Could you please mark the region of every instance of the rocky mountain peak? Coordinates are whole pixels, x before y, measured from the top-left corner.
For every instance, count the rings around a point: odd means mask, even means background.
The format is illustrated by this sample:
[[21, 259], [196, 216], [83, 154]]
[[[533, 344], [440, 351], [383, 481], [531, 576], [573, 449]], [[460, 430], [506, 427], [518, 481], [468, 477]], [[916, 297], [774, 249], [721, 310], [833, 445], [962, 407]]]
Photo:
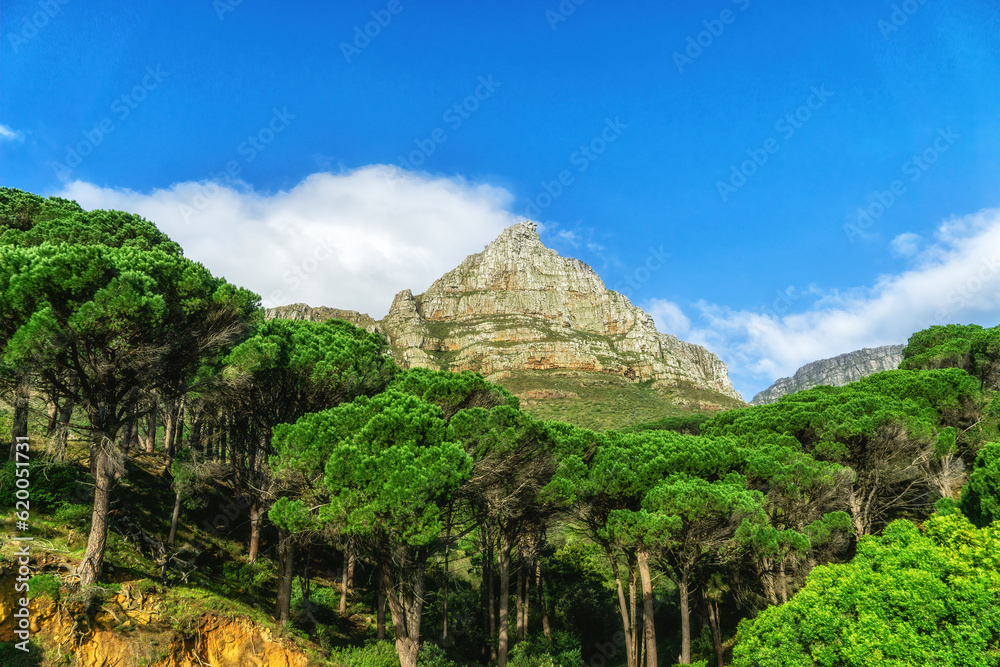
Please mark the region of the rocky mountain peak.
[[408, 289], [398, 292], [386, 317], [377, 323], [378, 330], [386, 335], [395, 358], [405, 367], [418, 366], [438, 369], [478, 371], [494, 382], [524, 372], [553, 371], [580, 375], [611, 374], [632, 382], [650, 382], [654, 388], [695, 387], [742, 400], [732, 387], [725, 364], [708, 350], [657, 331], [652, 317], [631, 303], [624, 295], [607, 289], [595, 270], [579, 260], [563, 257], [542, 243], [535, 222], [525, 221], [507, 228], [481, 252], [470, 255], [432, 284], [424, 294], [415, 295]]
[[792, 377], [781, 378], [770, 387], [755, 395], [750, 404], [759, 405], [771, 403], [785, 395], [822, 385], [843, 386], [874, 373], [897, 368], [902, 360], [903, 343], [872, 348], [867, 348], [812, 362], [799, 368]]

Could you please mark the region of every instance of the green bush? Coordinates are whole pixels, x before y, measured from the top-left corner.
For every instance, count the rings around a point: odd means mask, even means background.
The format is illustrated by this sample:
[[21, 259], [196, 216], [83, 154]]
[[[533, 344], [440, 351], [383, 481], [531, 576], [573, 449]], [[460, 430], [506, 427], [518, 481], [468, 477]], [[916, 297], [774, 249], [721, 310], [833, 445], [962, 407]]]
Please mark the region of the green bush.
[[[26, 468], [31, 470], [27, 478], [29, 481], [30, 507], [32, 511], [50, 511], [64, 504], [66, 498], [71, 496], [76, 484], [79, 469], [73, 464], [44, 463], [36, 461]], [[0, 467], [0, 505], [13, 508], [18, 500], [16, 494], [17, 488], [15, 471], [18, 466], [11, 460]]]
[[942, 667], [997, 667], [1000, 636], [1000, 531], [996, 526], [977, 530], [962, 514], [954, 513], [947, 516], [934, 516], [925, 523], [923, 530], [903, 519], [888, 525], [881, 537], [869, 536], [860, 540], [855, 558], [850, 563], [815, 567], [801, 590], [785, 604], [765, 610], [755, 619], [741, 620], [732, 662], [735, 667], [797, 667], [803, 665], [836, 665], [846, 667], [874, 665], [936, 665]]
[[47, 596], [58, 601], [61, 582], [60, 578], [51, 574], [39, 574], [30, 578], [28, 582], [29, 590], [33, 597]]
[[94, 509], [91, 505], [66, 503], [57, 509], [53, 515], [53, 519], [57, 522], [81, 527], [89, 523]]
[[509, 656], [509, 666], [514, 667], [577, 667], [581, 662], [580, 644], [579, 640], [569, 633], [557, 631], [553, 633], [551, 647], [547, 643], [544, 636], [534, 635], [515, 645], [511, 650]]
[[393, 644], [387, 641], [375, 641], [362, 648], [346, 648], [336, 649], [331, 652], [331, 660], [347, 667], [399, 667], [400, 664], [396, 650]]
[[963, 489], [960, 504], [961, 511], [978, 527], [982, 528], [1000, 519], [1000, 441], [987, 444], [978, 454], [968, 481]]
[[273, 570], [267, 562], [261, 561], [253, 563], [235, 562], [231, 561], [224, 564], [222, 575], [225, 586], [235, 595], [265, 585], [273, 575]]

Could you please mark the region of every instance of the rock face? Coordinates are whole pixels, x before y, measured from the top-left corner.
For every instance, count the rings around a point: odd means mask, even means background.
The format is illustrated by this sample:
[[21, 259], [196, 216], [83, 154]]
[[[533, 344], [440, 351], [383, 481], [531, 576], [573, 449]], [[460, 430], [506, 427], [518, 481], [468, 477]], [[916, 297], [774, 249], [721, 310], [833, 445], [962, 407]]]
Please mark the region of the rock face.
[[368, 315], [330, 309], [310, 309], [302, 304], [269, 310], [268, 316], [320, 319], [341, 316], [332, 313], [349, 313], [349, 321], [385, 335], [398, 362], [405, 367], [477, 371], [495, 382], [519, 371], [556, 369], [614, 374], [637, 382], [650, 381], [654, 387], [692, 386], [742, 400], [731, 384], [726, 366], [713, 352], [657, 331], [651, 316], [629, 302], [628, 298], [607, 288], [593, 269], [579, 260], [563, 257], [541, 243], [534, 223], [528, 221], [509, 227], [480, 253], [469, 256], [457, 267], [437, 280], [425, 293], [416, 296], [406, 289], [396, 295], [387, 316], [376, 324]]
[[822, 385], [843, 386], [879, 371], [896, 369], [902, 360], [902, 352], [906, 345], [899, 344], [859, 350], [847, 353], [831, 358], [812, 362], [803, 366], [790, 378], [781, 378], [770, 387], [754, 396], [751, 405], [761, 405], [771, 403], [788, 394]]

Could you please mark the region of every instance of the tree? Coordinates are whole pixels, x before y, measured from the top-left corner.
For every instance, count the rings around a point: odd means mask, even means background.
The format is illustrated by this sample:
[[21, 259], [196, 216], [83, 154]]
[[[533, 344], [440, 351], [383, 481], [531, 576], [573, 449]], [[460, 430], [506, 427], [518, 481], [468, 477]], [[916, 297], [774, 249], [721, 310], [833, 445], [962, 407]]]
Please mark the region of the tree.
[[[123, 457], [115, 441], [123, 425], [138, 414], [138, 388], [178, 387], [190, 378], [205, 358], [238, 341], [258, 306], [258, 296], [213, 277], [202, 265], [156, 248], [67, 245], [43, 245], [26, 248], [0, 246], [0, 305], [5, 329], [13, 332], [4, 344], [3, 361], [9, 365], [60, 369], [58, 383], [72, 376], [78, 384], [80, 403], [90, 422], [91, 462], [96, 481], [94, 512], [88, 546], [79, 573], [83, 584], [95, 583], [102, 568], [112, 481]], [[71, 386], [64, 384], [59, 389], [69, 395]]]
[[904, 350], [900, 368], [913, 370], [924, 369], [961, 368], [979, 380], [983, 389], [1000, 389], [1000, 327], [985, 329], [981, 326], [949, 324], [944, 326], [937, 325], [913, 334]]
[[982, 528], [1000, 519], [1000, 442], [994, 442], [989, 444], [978, 453], [968, 482], [962, 492], [960, 506], [963, 513], [978, 527]]
[[[499, 667], [506, 665], [510, 639], [508, 635], [509, 593], [513, 548], [530, 536], [535, 535], [559, 507], [564, 496], [554, 487], [547, 489], [559, 466], [560, 453], [556, 438], [544, 425], [509, 405], [500, 405], [488, 410], [481, 407], [466, 408], [456, 413], [450, 422], [449, 432], [454, 439], [464, 445], [466, 451], [474, 461], [471, 477], [460, 492], [460, 497], [470, 502], [481, 529], [486, 527], [488, 539], [492, 540], [492, 529], [498, 537], [499, 595], [497, 662]], [[518, 627], [524, 633], [524, 581], [522, 577], [517, 596], [519, 604]]]
[[691, 640], [690, 597], [698, 569], [709, 560], [718, 560], [741, 539], [746, 540], [754, 525], [763, 525], [766, 521], [763, 494], [747, 488], [745, 477], [731, 471], [721, 479], [714, 481], [681, 473], [669, 476], [650, 491], [643, 501], [644, 519], [640, 525], [648, 528], [643, 540], [651, 548], [662, 569], [678, 587], [681, 616], [681, 664], [691, 664]]
[[[264, 462], [271, 453], [272, 431], [277, 424], [294, 422], [303, 415], [333, 407], [362, 395], [372, 395], [383, 389], [399, 370], [386, 351], [385, 339], [340, 320], [329, 320], [323, 323], [272, 319], [261, 323], [252, 336], [238, 345], [222, 362], [223, 371], [213, 386], [212, 395], [217, 405], [244, 417], [251, 432], [244, 434], [249, 451], [245, 481], [250, 495], [251, 532], [249, 554], [252, 563], [257, 558], [261, 527], [266, 511]], [[277, 610], [280, 617], [287, 617], [287, 603]]]
[[820, 387], [786, 396], [773, 404], [729, 411], [702, 426], [705, 435], [737, 437], [745, 448], [761, 448], [779, 436], [783, 446], [796, 446], [814, 458], [850, 467], [856, 475], [846, 495], [856, 538], [871, 533], [905, 510], [922, 509], [929, 513], [933, 505], [936, 486], [932, 470], [941, 457], [954, 451], [956, 431], [976, 422], [981, 394], [977, 381], [959, 368], [928, 371], [884, 371], [843, 387]]
[[273, 460], [274, 469], [322, 466], [324, 473], [320, 481], [330, 501], [318, 507], [308, 505], [301, 498], [281, 500], [268, 513], [272, 521], [290, 532], [325, 523], [335, 524], [342, 533], [353, 537], [375, 557], [393, 618], [397, 651], [403, 667], [414, 667], [417, 663], [426, 571], [430, 558], [441, 549], [446, 509], [451, 499], [472, 472], [472, 460], [459, 443], [451, 441], [442, 409], [410, 394], [392, 388], [372, 398], [362, 397], [332, 409], [303, 416], [293, 425], [283, 425], [274, 430], [278, 454]]
[[994, 527], [976, 530], [959, 512], [945, 516], [935, 515], [925, 523], [926, 535], [909, 521], [898, 520], [889, 525], [880, 537], [868, 536], [859, 541], [857, 555], [849, 564], [819, 566], [810, 574], [805, 587], [786, 604], [766, 610], [755, 619], [741, 621], [732, 664], [736, 667], [778, 667], [808, 665], [841, 665], [845, 667], [931, 665], [950, 667], [992, 667], [998, 664], [996, 649], [1000, 634], [1000, 536]]

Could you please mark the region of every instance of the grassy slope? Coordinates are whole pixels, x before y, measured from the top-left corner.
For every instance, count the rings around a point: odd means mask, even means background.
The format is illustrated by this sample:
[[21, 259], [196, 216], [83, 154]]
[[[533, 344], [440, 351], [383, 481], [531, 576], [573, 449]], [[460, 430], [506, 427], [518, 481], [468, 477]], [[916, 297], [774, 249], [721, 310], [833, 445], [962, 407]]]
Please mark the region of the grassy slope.
[[633, 383], [621, 377], [607, 374], [557, 371], [525, 371], [497, 382], [515, 394], [522, 394], [533, 389], [576, 394], [578, 398], [569, 397], [540, 399], [522, 398], [520, 407], [537, 418], [565, 421], [579, 426], [596, 430], [616, 429], [670, 417], [713, 410], [741, 407], [743, 403], [718, 393], [688, 386], [665, 389], [653, 389], [650, 383]]

